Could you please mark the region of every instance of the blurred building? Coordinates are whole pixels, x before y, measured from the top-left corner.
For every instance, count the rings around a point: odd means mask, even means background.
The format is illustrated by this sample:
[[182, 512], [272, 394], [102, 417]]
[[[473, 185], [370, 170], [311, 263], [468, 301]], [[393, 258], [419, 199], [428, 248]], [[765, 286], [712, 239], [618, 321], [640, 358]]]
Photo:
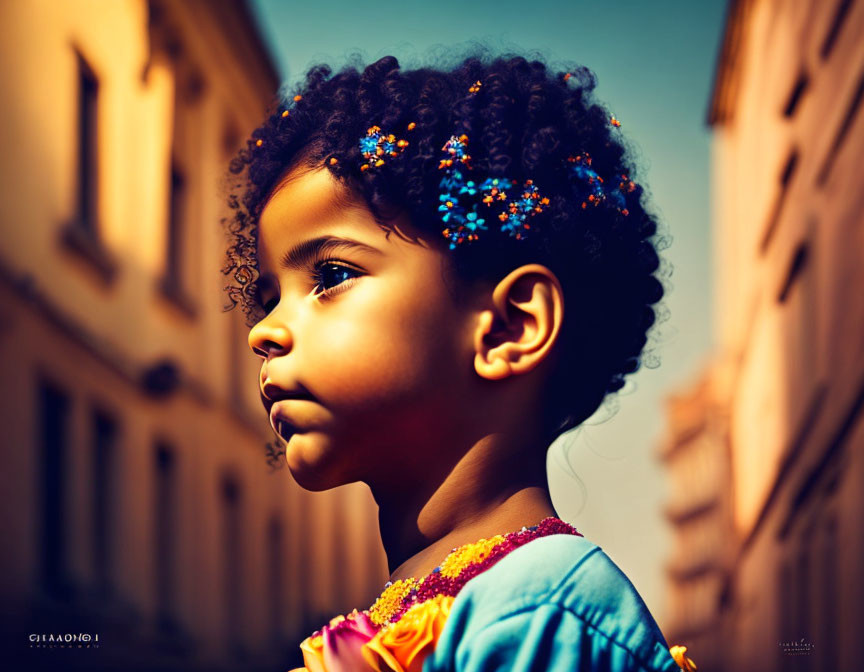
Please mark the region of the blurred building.
[[718, 365], [707, 370], [690, 388], [669, 397], [666, 402], [668, 435], [661, 446], [660, 457], [669, 474], [670, 496], [664, 511], [673, 531], [674, 547], [666, 566], [668, 580], [666, 632], [669, 642], [687, 644], [700, 670], [723, 670], [724, 648], [722, 633], [725, 625], [716, 606], [721, 599], [737, 549], [732, 517], [732, 494], [728, 407], [726, 403], [733, 367]]
[[[676, 493], [670, 506], [680, 542], [670, 563], [670, 640], [687, 644], [701, 672], [716, 670], [848, 670], [860, 668], [860, 634], [864, 629], [864, 546], [864, 421], [864, 176], [858, 163], [864, 144], [864, 3], [848, 0], [785, 2], [740, 0], [731, 2], [708, 118], [713, 131], [713, 183], [716, 306], [715, 323], [716, 359], [695, 386], [670, 400], [669, 433], [663, 449]], [[699, 569], [703, 550], [712, 548], [709, 572]], [[713, 501], [711, 515], [699, 503]]]
[[[270, 473], [263, 446], [274, 439], [258, 395], [258, 360], [249, 350], [241, 311], [224, 312], [224, 176], [230, 159], [262, 117], [280, 82], [243, 1], [30, 0], [0, 3], [0, 76], [5, 102], [0, 108], [3, 232], [0, 243], [0, 355], [4, 467], [0, 470], [4, 551], [0, 576], [4, 669], [284, 670], [298, 663], [299, 641], [335, 614], [368, 605], [388, 577], [370, 493], [360, 483], [322, 494], [300, 490], [286, 469]], [[90, 634], [90, 647], [33, 644], [29, 636], [75, 634]]]

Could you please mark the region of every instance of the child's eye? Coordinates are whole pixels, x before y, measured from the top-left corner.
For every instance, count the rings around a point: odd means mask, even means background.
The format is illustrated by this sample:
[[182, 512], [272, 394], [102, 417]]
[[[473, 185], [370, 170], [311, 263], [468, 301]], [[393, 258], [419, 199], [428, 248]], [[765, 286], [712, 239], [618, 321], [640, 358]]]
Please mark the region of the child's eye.
[[313, 279], [316, 283], [312, 292], [317, 296], [327, 298], [348, 288], [354, 283], [350, 281], [360, 277], [363, 273], [357, 269], [343, 264], [330, 261], [323, 261], [316, 265], [313, 275]]

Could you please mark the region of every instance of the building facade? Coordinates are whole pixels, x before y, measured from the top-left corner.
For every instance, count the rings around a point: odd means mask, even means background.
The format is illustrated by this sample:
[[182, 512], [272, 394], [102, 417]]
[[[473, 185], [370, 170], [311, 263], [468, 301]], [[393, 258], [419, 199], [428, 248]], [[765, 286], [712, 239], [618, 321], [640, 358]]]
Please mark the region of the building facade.
[[[859, 640], [864, 622], [864, 544], [860, 531], [864, 513], [864, 247], [864, 179], [857, 163], [864, 146], [864, 3], [849, 0], [782, 2], [767, 0], [731, 1], [708, 118], [713, 132], [712, 185], [715, 274], [716, 363], [700, 375], [711, 394], [688, 391], [699, 425], [710, 424], [719, 404], [727, 423], [716, 436], [704, 428], [696, 442], [718, 442], [709, 452], [729, 458], [713, 460], [714, 479], [723, 488], [728, 474], [731, 559], [718, 555], [725, 580], [694, 599], [710, 626], [687, 617], [680, 580], [672, 577], [672, 617], [681, 629], [669, 632], [672, 639], [693, 642], [692, 657], [700, 663], [698, 646], [706, 646], [706, 670], [830, 670], [859, 668]], [[675, 437], [686, 432], [685, 420], [672, 410], [667, 452], [675, 455]], [[690, 473], [670, 456], [671, 479], [686, 481]], [[723, 536], [726, 522], [710, 523]], [[703, 638], [713, 629], [715, 641], [706, 645]]]
[[661, 445], [660, 458], [669, 475], [670, 491], [664, 514], [673, 530], [673, 552], [666, 562], [667, 592], [667, 636], [669, 640], [687, 644], [700, 670], [724, 670], [724, 623], [716, 606], [722, 599], [737, 548], [732, 516], [732, 494], [730, 464], [729, 420], [726, 403], [731, 367], [722, 367], [717, 363], [705, 372], [687, 388], [666, 399], [667, 435]]
[[[226, 0], [75, 0], [71, 2], [34, 1], [0, 3], [0, 81], [7, 96], [1, 107], [3, 235], [0, 239], [0, 356], [4, 457], [2, 534], [6, 549], [0, 574], [4, 655], [21, 661], [18, 669], [283, 670], [300, 663], [298, 642], [333, 615], [368, 605], [388, 577], [370, 493], [361, 483], [318, 494], [299, 489], [286, 469], [269, 470], [264, 447], [275, 440], [258, 394], [258, 359], [249, 351], [242, 311], [224, 312], [225, 175], [229, 161], [264, 115], [280, 82], [245, 3]], [[89, 634], [89, 647], [49, 644], [38, 635]]]

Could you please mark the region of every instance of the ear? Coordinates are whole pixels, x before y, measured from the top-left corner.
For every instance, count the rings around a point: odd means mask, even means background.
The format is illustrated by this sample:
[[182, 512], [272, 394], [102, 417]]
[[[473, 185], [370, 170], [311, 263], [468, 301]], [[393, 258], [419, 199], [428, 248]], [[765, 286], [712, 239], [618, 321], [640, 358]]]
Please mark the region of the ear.
[[533, 369], [543, 361], [557, 340], [563, 318], [563, 291], [557, 276], [544, 266], [537, 264], [528, 264], [515, 269], [497, 284], [492, 293], [492, 309], [482, 310], [474, 335], [475, 356], [474, 368], [481, 377], [492, 380], [525, 373]]

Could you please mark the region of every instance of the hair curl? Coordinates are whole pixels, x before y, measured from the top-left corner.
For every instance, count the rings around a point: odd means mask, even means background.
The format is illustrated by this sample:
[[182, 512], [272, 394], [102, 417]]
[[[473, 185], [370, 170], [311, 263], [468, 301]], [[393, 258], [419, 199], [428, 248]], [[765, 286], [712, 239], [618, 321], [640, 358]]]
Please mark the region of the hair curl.
[[[636, 167], [607, 109], [592, 98], [596, 82], [592, 72], [581, 66], [555, 73], [543, 62], [516, 55], [491, 59], [471, 55], [452, 68], [402, 70], [396, 58], [389, 55], [363, 68], [351, 64], [334, 75], [328, 64], [311, 67], [302, 82], [275, 99], [268, 117], [230, 164], [230, 176], [241, 176], [228, 200], [234, 215], [224, 220], [230, 237], [224, 274], [234, 281], [225, 288], [230, 302], [225, 311], [241, 303], [250, 326], [264, 315], [257, 297], [257, 220], [279, 178], [294, 167], [327, 167], [336, 178], [362, 196], [381, 225], [398, 212], [408, 212], [415, 227], [441, 237], [442, 224], [438, 215], [441, 147], [451, 135], [467, 134], [474, 175], [534, 181], [551, 205], [533, 220], [530, 235], [520, 241], [491, 230], [482, 232], [481, 239], [451, 251], [456, 277], [468, 282], [496, 280], [520, 264], [535, 262], [548, 266], [561, 280], [567, 305], [557, 369], [550, 378], [545, 423], [551, 438], [580, 424], [644, 362], [648, 331], [665, 310], [656, 305], [664, 295], [658, 253], [670, 240], [658, 235], [658, 220], [644, 208], [645, 195], [641, 186], [626, 195], [626, 216], [612, 207], [582, 208], [564, 167], [568, 155], [586, 152], [593, 158], [592, 167], [602, 176], [636, 175]], [[379, 169], [361, 172], [362, 156], [357, 142], [373, 124], [410, 141], [403, 153]], [[473, 93], [468, 90], [479, 79], [481, 87]], [[408, 123], [415, 122], [417, 128], [406, 134]]]

